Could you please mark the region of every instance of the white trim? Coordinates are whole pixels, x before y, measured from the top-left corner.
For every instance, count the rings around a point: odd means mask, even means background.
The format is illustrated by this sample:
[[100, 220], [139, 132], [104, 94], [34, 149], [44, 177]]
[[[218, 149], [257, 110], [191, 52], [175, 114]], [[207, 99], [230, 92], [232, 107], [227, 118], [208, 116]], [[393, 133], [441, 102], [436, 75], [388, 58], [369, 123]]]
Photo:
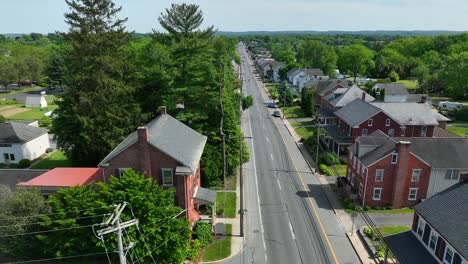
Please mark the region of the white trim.
[[387, 120], [386, 118], [385, 125], [386, 127], [390, 126], [391, 122], [391, 120], [389, 117]]
[[[361, 136], [368, 136], [368, 129], [367, 128], [363, 128], [361, 131]], [[365, 130], [366, 133], [364, 133]]]
[[[411, 182], [419, 182], [420, 180], [421, 175], [422, 171], [422, 169], [412, 169]], [[419, 172], [419, 174], [417, 176], [417, 180], [414, 179], [415, 173], [415, 172]]]
[[[373, 188], [373, 197], [372, 197], [374, 201], [379, 201], [381, 200], [382, 192], [383, 188], [379, 187], [375, 187], [377, 188]], [[376, 190], [379, 190], [379, 194], [378, 198], [376, 198]]]
[[[165, 186], [174, 186], [174, 173], [172, 168], [161, 168], [162, 178], [162, 185]], [[165, 181], [165, 177], [164, 172], [166, 172], [169, 171], [171, 172], [171, 176], [172, 182], [171, 184], [166, 184]]]
[[368, 121], [367, 124], [370, 128], [371, 127], [373, 126], [373, 120], [374, 119], [370, 118], [366, 121]]
[[[384, 176], [384, 169], [376, 169], [375, 172], [375, 176], [374, 181], [377, 182], [383, 182]], [[380, 180], [377, 179], [378, 173], [379, 172], [381, 172]]]
[[[417, 200], [418, 189], [420, 188], [409, 188], [408, 199], [408, 200], [412, 201]], [[411, 192], [413, 191], [417, 191], [414, 194], [414, 198], [411, 198]]]
[[[398, 160], [398, 153], [394, 152], [392, 153], [391, 154], [391, 164], [397, 164]], [[397, 157], [396, 158], [395, 162], [393, 161], [393, 157]]]
[[[444, 253], [442, 259], [442, 263], [445, 264], [452, 264], [453, 262], [456, 251], [455, 252], [454, 248], [447, 243], [446, 244], [446, 245]], [[452, 253], [451, 260], [452, 261], [448, 262], [445, 260], [447, 252], [449, 248]]]
[[[395, 130], [392, 128], [391, 127], [388, 131], [388, 136], [391, 137], [395, 137]], [[389, 132], [393, 131], [392, 132], [392, 133]], [[391, 134], [393, 135], [390, 135]]]

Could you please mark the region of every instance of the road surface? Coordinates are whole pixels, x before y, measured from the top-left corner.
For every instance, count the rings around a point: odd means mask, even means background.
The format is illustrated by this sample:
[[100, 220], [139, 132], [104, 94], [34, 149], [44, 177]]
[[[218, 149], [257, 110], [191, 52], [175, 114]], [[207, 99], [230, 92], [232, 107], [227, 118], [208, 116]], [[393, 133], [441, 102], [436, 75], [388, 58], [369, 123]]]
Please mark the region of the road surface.
[[241, 45], [238, 50], [242, 63], [242, 73], [244, 81], [243, 91], [244, 95], [252, 95], [254, 99], [254, 105], [243, 113], [242, 122], [242, 128], [245, 136], [253, 138], [246, 139], [251, 155], [251, 159], [244, 167], [245, 183], [244, 188], [246, 215], [246, 238], [244, 248], [242, 252], [224, 263], [360, 263], [357, 257], [338, 222], [317, 180], [310, 170], [280, 118], [272, 117], [273, 110], [264, 106], [268, 99], [264, 91], [260, 88], [252, 70], [252, 63]]

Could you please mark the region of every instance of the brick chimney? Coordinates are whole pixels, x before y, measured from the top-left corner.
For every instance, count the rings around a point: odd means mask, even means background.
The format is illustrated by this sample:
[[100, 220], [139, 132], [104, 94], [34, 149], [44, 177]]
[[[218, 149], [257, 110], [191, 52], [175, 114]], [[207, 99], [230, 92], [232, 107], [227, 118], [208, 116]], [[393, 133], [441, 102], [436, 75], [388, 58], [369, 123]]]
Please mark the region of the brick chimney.
[[393, 208], [400, 208], [404, 206], [404, 201], [408, 198], [404, 194], [408, 186], [407, 184], [409, 180], [407, 176], [408, 172], [408, 164], [410, 149], [411, 142], [407, 141], [400, 141], [396, 143], [395, 151], [398, 155], [397, 162], [395, 165], [395, 171], [393, 187]]
[[167, 111], [166, 106], [161, 106], [160, 109], [160, 114], [164, 114], [163, 115], [167, 114]]
[[366, 97], [366, 93], [364, 92], [362, 92], [362, 98], [361, 96], [362, 101], [366, 102], [365, 101]]
[[139, 163], [139, 167], [140, 171], [144, 172], [148, 177], [151, 177], [151, 165], [149, 141], [149, 137], [148, 128], [146, 127], [138, 127], [137, 131], [138, 137], [138, 141]]

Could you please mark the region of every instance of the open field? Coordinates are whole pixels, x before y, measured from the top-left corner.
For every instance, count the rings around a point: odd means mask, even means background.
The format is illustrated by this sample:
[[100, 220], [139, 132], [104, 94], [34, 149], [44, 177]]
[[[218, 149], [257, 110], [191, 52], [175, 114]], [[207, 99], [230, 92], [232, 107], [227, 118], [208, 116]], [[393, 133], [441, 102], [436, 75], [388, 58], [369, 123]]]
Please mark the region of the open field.
[[399, 83], [404, 84], [406, 88], [411, 90], [412, 89], [416, 89], [418, 86], [418, 81], [416, 80], [400, 80], [395, 83]]
[[49, 105], [47, 108], [43, 109], [35, 108], [31, 108], [19, 107], [15, 108], [15, 111], [19, 111], [18, 112], [12, 115], [8, 116], [8, 119], [15, 120], [39, 120], [45, 117], [44, 114], [50, 111], [54, 110], [59, 106], [55, 105]]
[[4, 116], [5, 118], [9, 118], [16, 115], [26, 112], [30, 110], [30, 108], [27, 108], [21, 107], [18, 105], [12, 105], [8, 106], [5, 106], [0, 108], [0, 115]]

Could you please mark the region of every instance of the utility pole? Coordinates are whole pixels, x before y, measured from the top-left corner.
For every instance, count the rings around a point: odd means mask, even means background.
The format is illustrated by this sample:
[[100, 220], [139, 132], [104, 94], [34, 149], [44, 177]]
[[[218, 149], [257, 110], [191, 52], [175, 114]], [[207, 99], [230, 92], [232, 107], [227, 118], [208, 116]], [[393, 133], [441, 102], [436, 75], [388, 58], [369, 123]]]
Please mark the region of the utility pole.
[[243, 143], [242, 145], [243, 137], [239, 137], [240, 149], [240, 163], [239, 178], [240, 198], [240, 236], [243, 237], [244, 235], [244, 215], [243, 196]]
[[131, 242], [128, 247], [124, 249], [123, 246], [122, 229], [138, 224], [138, 219], [133, 219], [129, 221], [121, 223], [120, 215], [126, 206], [127, 202], [120, 203], [122, 204], [117, 205], [112, 214], [106, 221], [101, 224], [101, 226], [109, 226], [96, 232], [100, 239], [103, 239], [103, 236], [107, 234], [117, 232], [118, 244], [118, 249], [117, 251], [119, 255], [120, 264], [127, 264], [124, 250], [130, 249], [134, 245]]
[[319, 148], [320, 141], [319, 143], [320, 137], [319, 139], [320, 129], [320, 124], [318, 119], [318, 115], [316, 115], [315, 122], [317, 126], [317, 134], [316, 151], [315, 168], [315, 172], [317, 175], [319, 166], [318, 164]]

